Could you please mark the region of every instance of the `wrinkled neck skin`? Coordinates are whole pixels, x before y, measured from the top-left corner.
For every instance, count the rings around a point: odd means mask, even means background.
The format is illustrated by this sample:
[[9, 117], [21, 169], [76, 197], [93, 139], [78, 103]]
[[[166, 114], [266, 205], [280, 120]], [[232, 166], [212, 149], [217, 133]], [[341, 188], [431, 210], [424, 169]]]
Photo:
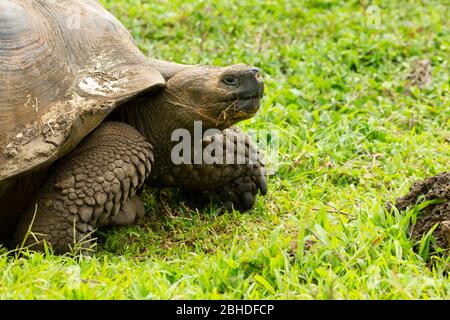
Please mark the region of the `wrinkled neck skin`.
[[[169, 170], [173, 165], [171, 158], [171, 149], [180, 141], [171, 141], [172, 133], [177, 129], [183, 128], [189, 131], [193, 138], [194, 126], [194, 121], [200, 120], [188, 105], [182, 105], [181, 101], [183, 100], [179, 95], [175, 96], [164, 89], [155, 96], [141, 98], [128, 103], [124, 105], [121, 111], [121, 120], [131, 125], [144, 135], [153, 146], [153, 150], [155, 161], [150, 178], [150, 180]], [[203, 121], [203, 131], [210, 128], [207, 124], [209, 122]]]

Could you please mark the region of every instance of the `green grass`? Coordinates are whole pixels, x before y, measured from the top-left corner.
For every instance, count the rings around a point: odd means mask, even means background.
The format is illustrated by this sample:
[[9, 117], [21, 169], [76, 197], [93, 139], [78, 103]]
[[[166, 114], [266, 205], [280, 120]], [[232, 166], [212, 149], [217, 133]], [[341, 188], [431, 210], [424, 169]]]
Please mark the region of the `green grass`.
[[[99, 248], [92, 257], [61, 257], [40, 253], [30, 253], [18, 258], [6, 255], [6, 249], [0, 249], [0, 299], [18, 298], [93, 299], [104, 298], [217, 299], [439, 299], [450, 298], [450, 255], [432, 255], [431, 238], [425, 237], [417, 254], [406, 231], [418, 212], [390, 214], [384, 210], [384, 204], [405, 193], [412, 181], [449, 170], [450, 148], [450, 99], [449, 95], [450, 13], [445, 1], [334, 1], [330, 0], [290, 1], [221, 1], [179, 0], [171, 1], [103, 0], [108, 9], [126, 25], [143, 51], [150, 56], [180, 62], [225, 65], [242, 62], [260, 67], [264, 73], [267, 91], [258, 116], [239, 125], [248, 129], [281, 129], [280, 168], [270, 179], [268, 196], [259, 198], [255, 209], [246, 214], [233, 213], [219, 214], [216, 206], [201, 212], [188, 209], [177, 192], [167, 193], [146, 190], [147, 215], [137, 226], [101, 231]], [[411, 95], [403, 94], [407, 72], [416, 59], [429, 59], [433, 65], [433, 83], [425, 89], [413, 89]], [[378, 5], [381, 15], [379, 29], [367, 27], [374, 18], [365, 11], [370, 4]]]

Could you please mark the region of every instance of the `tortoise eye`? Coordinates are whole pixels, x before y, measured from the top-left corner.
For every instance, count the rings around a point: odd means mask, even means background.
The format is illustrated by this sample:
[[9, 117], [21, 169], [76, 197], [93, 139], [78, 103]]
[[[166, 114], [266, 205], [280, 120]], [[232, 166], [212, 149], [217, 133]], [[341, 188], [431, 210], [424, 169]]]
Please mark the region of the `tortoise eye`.
[[238, 77], [232, 76], [226, 76], [222, 81], [226, 84], [232, 86], [237, 86], [239, 83], [240, 82]]

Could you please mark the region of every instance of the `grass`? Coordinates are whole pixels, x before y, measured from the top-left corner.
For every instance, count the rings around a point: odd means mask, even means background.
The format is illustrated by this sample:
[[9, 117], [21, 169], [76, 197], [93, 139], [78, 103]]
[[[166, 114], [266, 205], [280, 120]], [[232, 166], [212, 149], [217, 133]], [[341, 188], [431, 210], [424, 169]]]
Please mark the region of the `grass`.
[[[278, 129], [281, 137], [279, 170], [270, 179], [268, 197], [259, 197], [256, 207], [247, 214], [231, 213], [219, 214], [216, 205], [202, 212], [188, 209], [177, 192], [145, 191], [147, 215], [137, 226], [101, 231], [99, 249], [90, 257], [61, 257], [46, 253], [29, 253], [19, 258], [6, 255], [6, 249], [0, 249], [0, 299], [183, 299], [450, 299], [450, 255], [432, 255], [431, 235], [424, 236], [417, 253], [408, 237], [408, 227], [418, 214], [416, 209], [408, 213], [386, 212], [383, 205], [406, 193], [413, 181], [448, 170], [450, 155], [450, 99], [449, 95], [450, 11], [443, 1], [335, 1], [331, 0], [287, 1], [220, 1], [180, 0], [170, 1], [102, 0], [106, 7], [126, 25], [143, 51], [150, 56], [179, 62], [225, 65], [242, 62], [257, 66], [263, 70], [267, 89], [261, 110], [255, 118], [239, 125], [246, 129]], [[412, 88], [410, 96], [404, 94], [407, 73], [416, 59], [429, 59], [433, 66], [433, 83], [425, 89]]]

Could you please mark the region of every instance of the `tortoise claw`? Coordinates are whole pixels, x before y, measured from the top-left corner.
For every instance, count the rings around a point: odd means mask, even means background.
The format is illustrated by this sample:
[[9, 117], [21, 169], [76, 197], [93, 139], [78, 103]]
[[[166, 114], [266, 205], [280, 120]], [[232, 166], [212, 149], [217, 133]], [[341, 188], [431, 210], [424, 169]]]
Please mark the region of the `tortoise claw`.
[[264, 175], [258, 175], [260, 176], [256, 176], [256, 185], [262, 195], [266, 195], [268, 191], [267, 180], [266, 176]]
[[239, 177], [233, 180], [228, 184], [217, 189], [215, 193], [217, 198], [222, 202], [225, 208], [229, 211], [233, 209], [243, 212], [251, 209], [255, 203], [258, 191], [264, 196], [267, 192], [267, 184], [265, 176], [247, 176], [245, 177]]

